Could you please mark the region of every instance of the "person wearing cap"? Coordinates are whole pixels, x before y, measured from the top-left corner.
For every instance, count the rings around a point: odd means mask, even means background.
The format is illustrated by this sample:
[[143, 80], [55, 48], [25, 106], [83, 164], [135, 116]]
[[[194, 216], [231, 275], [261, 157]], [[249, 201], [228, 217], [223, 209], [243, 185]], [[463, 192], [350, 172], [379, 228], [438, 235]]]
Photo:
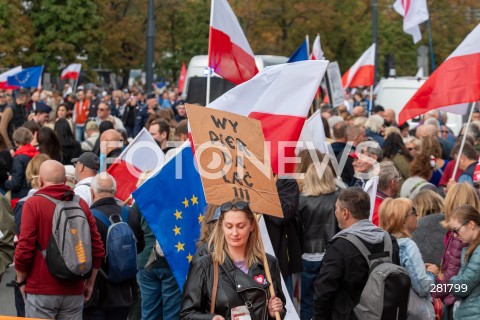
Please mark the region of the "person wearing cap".
[[[208, 247], [213, 248], [211, 253], [192, 260], [184, 288], [180, 315], [180, 319], [211, 319], [216, 320], [241, 318], [241, 313], [246, 318], [265, 320], [274, 318], [277, 311], [283, 319], [285, 315], [285, 298], [281, 286], [281, 278], [279, 265], [277, 259], [266, 253], [266, 258], [271, 275], [271, 282], [267, 279], [262, 249], [259, 244], [260, 230], [254, 214], [251, 210], [247, 202], [236, 199], [220, 205], [220, 214], [209, 240]], [[218, 292], [212, 309], [212, 294], [215, 268], [218, 272]], [[270, 294], [269, 287], [273, 285], [274, 295]]]
[[135, 137], [142, 129], [146, 124], [148, 119], [151, 114], [155, 114], [159, 109], [158, 104], [158, 100], [155, 94], [153, 93], [152, 93], [147, 96], [146, 105], [143, 106], [136, 115], [135, 119], [135, 123], [133, 135]]
[[349, 186], [364, 188], [367, 181], [379, 172], [375, 173], [376, 166], [383, 160], [383, 153], [380, 147], [377, 142], [373, 141], [366, 141], [358, 145], [356, 151], [349, 154], [349, 157], [353, 158], [353, 166], [355, 173], [353, 178]]
[[74, 189], [75, 194], [81, 197], [87, 203], [89, 207], [92, 205], [92, 196], [90, 187], [93, 179], [97, 173], [100, 167], [99, 157], [95, 154], [91, 152], [84, 152], [80, 157], [72, 159], [72, 163], [74, 164], [75, 168], [75, 179], [77, 182]]
[[42, 102], [38, 102], [34, 105], [36, 105], [35, 112], [30, 117], [32, 121], [33, 121], [41, 127], [46, 123], [44, 122], [48, 122], [48, 117], [50, 113], [52, 110], [52, 108], [46, 104]]

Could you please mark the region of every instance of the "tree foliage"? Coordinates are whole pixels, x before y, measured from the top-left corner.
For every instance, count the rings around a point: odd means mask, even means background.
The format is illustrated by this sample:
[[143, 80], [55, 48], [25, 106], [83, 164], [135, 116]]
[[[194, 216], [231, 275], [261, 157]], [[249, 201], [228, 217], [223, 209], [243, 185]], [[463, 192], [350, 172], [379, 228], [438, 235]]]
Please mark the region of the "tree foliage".
[[[127, 78], [130, 69], [143, 69], [145, 64], [147, 0], [0, 0], [0, 68], [21, 64], [44, 64], [49, 72], [57, 73], [62, 66], [75, 61], [77, 54], [89, 54], [84, 67], [108, 69]], [[318, 32], [321, 36], [321, 43], [327, 59], [338, 61], [342, 71], [347, 70], [372, 43], [372, 0], [275, 0], [229, 0], [255, 54], [271, 54], [289, 56], [308, 34], [311, 42]], [[210, 13], [210, 0], [155, 0], [156, 31], [155, 46], [155, 59], [156, 73], [170, 80], [175, 80], [178, 76], [181, 62], [187, 63], [193, 55], [207, 54]], [[428, 0], [435, 59], [437, 66], [455, 49], [462, 40], [480, 21], [480, 2], [476, 0]], [[390, 53], [395, 56], [397, 75], [412, 75], [416, 72], [417, 52], [419, 45], [429, 45], [426, 24], [421, 25], [423, 39], [414, 46], [411, 36], [403, 32], [402, 19], [392, 8], [394, 0], [378, 0], [378, 59], [379, 75], [383, 74], [383, 58]]]

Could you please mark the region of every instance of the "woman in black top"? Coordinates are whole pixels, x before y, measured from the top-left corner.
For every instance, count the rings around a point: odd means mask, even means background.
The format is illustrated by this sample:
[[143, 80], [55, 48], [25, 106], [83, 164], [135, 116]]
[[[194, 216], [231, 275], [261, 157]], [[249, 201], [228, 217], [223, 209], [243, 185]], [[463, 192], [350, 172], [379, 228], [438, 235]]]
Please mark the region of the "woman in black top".
[[60, 142], [61, 148], [63, 155], [63, 159], [62, 164], [66, 165], [71, 164], [71, 159], [79, 157], [82, 153], [81, 144], [77, 141], [76, 141], [72, 131], [70, 125], [66, 119], [57, 119], [59, 120], [55, 123], [54, 130]]

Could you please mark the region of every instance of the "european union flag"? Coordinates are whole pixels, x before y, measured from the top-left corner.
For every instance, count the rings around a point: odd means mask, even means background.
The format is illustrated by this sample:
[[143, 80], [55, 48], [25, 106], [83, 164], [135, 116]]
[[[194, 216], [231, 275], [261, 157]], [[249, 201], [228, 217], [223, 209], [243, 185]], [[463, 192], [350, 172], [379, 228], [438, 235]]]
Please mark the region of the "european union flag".
[[43, 71], [44, 66], [38, 66], [34, 67], [31, 67], [23, 70], [16, 74], [7, 78], [7, 81], [9, 85], [17, 86], [21, 87], [30, 88], [35, 88], [39, 87]]
[[196, 242], [199, 238], [201, 224], [203, 220], [203, 214], [206, 204], [200, 176], [195, 168], [193, 152], [187, 142], [178, 153], [166, 163], [162, 169], [156, 175], [145, 182], [132, 194], [139, 208], [161, 246], [167, 260], [173, 272], [180, 289], [182, 289], [187, 276], [189, 265], [196, 250]]
[[288, 63], [300, 61], [308, 60], [307, 44], [307, 40], [306, 40], [302, 42], [302, 43], [292, 55], [287, 62]]

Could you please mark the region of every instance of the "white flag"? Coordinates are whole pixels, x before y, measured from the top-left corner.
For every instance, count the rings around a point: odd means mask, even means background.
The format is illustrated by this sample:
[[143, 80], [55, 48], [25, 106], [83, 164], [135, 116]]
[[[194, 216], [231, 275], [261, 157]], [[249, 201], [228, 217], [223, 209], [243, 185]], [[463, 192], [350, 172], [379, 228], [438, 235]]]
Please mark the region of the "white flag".
[[325, 60], [324, 54], [321, 48], [320, 39], [320, 37], [318, 33], [317, 36], [314, 41], [312, 49], [311, 58], [311, 60]]
[[395, 10], [399, 14], [404, 17], [403, 26], [403, 31], [409, 34], [413, 36], [413, 42], [416, 43], [421, 40], [422, 37], [419, 25], [429, 19], [429, 14], [426, 0], [397, 0], [393, 6]]

